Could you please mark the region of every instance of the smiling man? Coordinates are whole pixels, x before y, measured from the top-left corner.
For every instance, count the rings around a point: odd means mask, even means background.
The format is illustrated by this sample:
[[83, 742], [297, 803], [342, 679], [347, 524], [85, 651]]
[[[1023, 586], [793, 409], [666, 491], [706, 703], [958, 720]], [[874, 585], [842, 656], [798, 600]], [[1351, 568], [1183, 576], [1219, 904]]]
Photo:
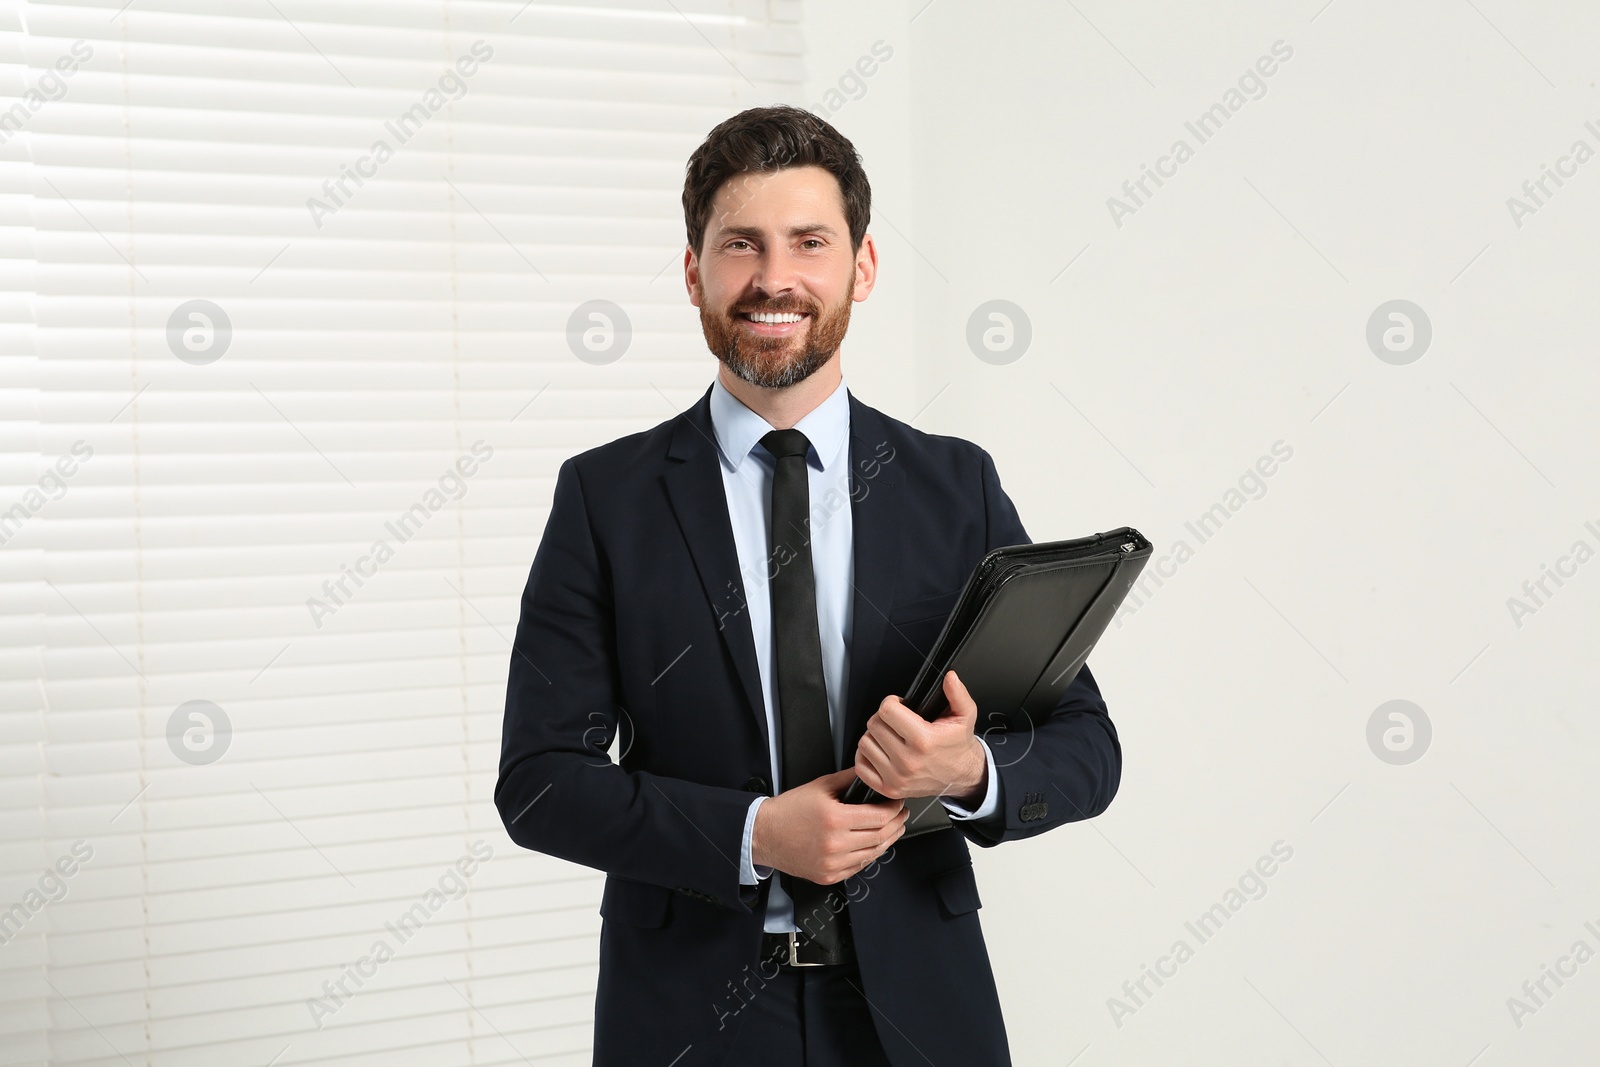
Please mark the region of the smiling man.
[[[851, 142], [810, 112], [782, 106], [744, 111], [714, 128], [687, 164], [685, 282], [719, 372], [692, 408], [650, 429], [583, 452], [560, 465], [547, 525], [525, 588], [510, 667], [496, 807], [516, 844], [606, 872], [593, 1038], [595, 1065], [1002, 1065], [1011, 1062], [1001, 1009], [977, 913], [981, 906], [968, 849], [1030, 836], [1104, 811], [1120, 783], [1121, 745], [1087, 666], [1045, 719], [1028, 722], [1017, 709], [977, 708], [953, 671], [942, 680], [951, 711], [930, 724], [900, 702], [974, 565], [992, 548], [1030, 541], [986, 450], [959, 438], [926, 434], [859, 401], [843, 383], [840, 351], [853, 304], [871, 295], [879, 260], [868, 226], [871, 190]], [[903, 837], [912, 809], [935, 803], [950, 826]], [[857, 776], [890, 801], [845, 805], [838, 796]]]

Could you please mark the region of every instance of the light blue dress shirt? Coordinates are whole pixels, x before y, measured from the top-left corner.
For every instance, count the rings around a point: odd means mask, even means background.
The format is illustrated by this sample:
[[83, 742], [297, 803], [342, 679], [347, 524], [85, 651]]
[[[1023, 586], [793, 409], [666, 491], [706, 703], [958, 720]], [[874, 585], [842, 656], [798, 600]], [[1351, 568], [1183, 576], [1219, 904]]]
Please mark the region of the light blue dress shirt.
[[[795, 425], [812, 444], [807, 456], [811, 526], [811, 549], [823, 667], [837, 768], [855, 763], [853, 750], [846, 761], [842, 748], [849, 647], [853, 610], [853, 528], [849, 489], [849, 396], [842, 380], [831, 395]], [[710, 410], [720, 456], [726, 498], [744, 586], [745, 606], [757, 655], [768, 732], [773, 794], [791, 787], [782, 777], [768, 564], [770, 553], [770, 497], [775, 460], [759, 440], [775, 428], [726, 390], [719, 377], [711, 387]], [[987, 792], [979, 808], [970, 811], [949, 798], [940, 798], [953, 819], [985, 818], [997, 808], [998, 790], [993, 755], [981, 737], [987, 764]], [[741, 884], [753, 885], [772, 875], [774, 868], [752, 864], [751, 840], [757, 811], [768, 796], [752, 800], [742, 835]], [[764, 929], [771, 932], [796, 931], [791, 897], [776, 882], [770, 886]]]

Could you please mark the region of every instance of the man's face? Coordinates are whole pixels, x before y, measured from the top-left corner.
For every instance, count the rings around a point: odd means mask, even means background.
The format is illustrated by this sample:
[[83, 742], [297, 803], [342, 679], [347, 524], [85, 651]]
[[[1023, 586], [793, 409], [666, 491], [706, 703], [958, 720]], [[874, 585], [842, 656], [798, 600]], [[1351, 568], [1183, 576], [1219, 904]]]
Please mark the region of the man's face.
[[[686, 253], [686, 275], [693, 304], [698, 307], [708, 347], [737, 377], [763, 388], [777, 388], [801, 382], [834, 357], [847, 330], [852, 300], [865, 299], [871, 289], [876, 254], [867, 236], [858, 255], [852, 251], [839, 185], [831, 173], [821, 167], [805, 166], [764, 173], [745, 173], [725, 183], [715, 196], [700, 255]], [[776, 314], [783, 322], [757, 321]]]

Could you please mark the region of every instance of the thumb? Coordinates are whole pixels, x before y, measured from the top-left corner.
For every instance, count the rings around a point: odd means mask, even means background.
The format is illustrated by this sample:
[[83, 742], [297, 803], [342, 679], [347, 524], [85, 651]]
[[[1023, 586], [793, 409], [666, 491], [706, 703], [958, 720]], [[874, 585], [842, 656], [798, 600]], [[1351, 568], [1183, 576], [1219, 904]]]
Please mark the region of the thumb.
[[958, 719], [976, 720], [977, 710], [975, 702], [955, 671], [951, 670], [946, 672], [943, 683], [943, 690], [949, 705], [951, 714]]
[[842, 795], [857, 778], [854, 768], [850, 766], [830, 773], [813, 780], [810, 786], [816, 787], [823, 796], [830, 798], [835, 802], [842, 802]]
[[821, 777], [818, 781], [830, 788], [843, 787], [847, 786], [855, 780], [857, 776], [854, 767], [850, 766]]

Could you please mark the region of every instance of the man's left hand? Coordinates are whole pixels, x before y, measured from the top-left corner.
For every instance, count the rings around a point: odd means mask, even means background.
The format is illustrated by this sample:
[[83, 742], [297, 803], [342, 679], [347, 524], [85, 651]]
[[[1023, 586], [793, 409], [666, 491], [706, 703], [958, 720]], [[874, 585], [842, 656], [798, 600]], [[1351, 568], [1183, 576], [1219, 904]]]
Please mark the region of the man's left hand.
[[933, 796], [943, 796], [968, 807], [976, 807], [987, 793], [987, 762], [982, 744], [975, 736], [977, 706], [954, 671], [947, 671], [942, 684], [950, 710], [930, 723], [893, 695], [885, 697], [868, 723], [856, 750], [855, 769], [857, 776], [879, 794], [892, 799]]

